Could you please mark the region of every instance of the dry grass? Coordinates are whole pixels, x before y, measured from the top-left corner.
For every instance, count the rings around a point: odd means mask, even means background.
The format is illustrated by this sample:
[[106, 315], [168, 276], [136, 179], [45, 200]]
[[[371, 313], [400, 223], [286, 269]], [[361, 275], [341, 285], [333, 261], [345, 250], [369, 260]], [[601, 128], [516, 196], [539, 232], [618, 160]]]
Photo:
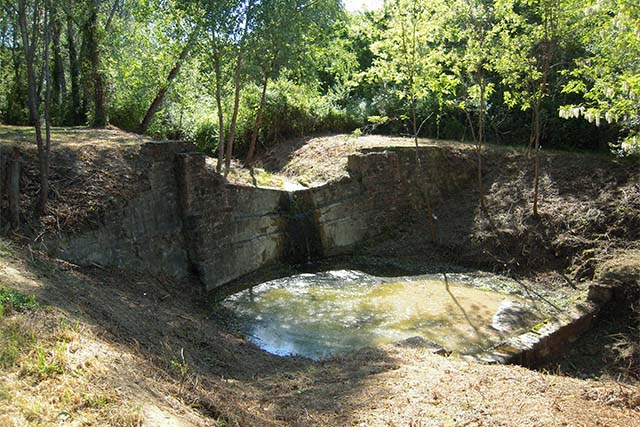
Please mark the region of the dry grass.
[[[151, 139], [142, 136], [125, 132], [116, 128], [96, 129], [82, 127], [68, 128], [70, 127], [60, 128], [53, 127], [51, 135], [51, 141], [52, 149], [62, 146], [67, 146], [76, 147], [88, 145], [97, 147], [102, 146], [136, 146]], [[35, 132], [34, 127], [0, 125], [0, 144], [5, 145], [17, 145], [22, 148], [31, 149], [36, 149], [35, 143]]]
[[4, 375], [0, 379], [0, 424], [10, 426], [74, 424], [81, 425], [131, 427], [141, 426], [143, 421], [141, 408], [130, 406], [127, 395], [114, 387], [105, 364], [107, 360], [100, 358], [97, 349], [101, 344], [91, 339], [91, 334], [78, 324], [71, 325], [63, 315], [49, 310], [39, 309], [33, 312], [14, 313], [0, 319], [0, 359]]
[[[347, 157], [363, 149], [405, 146], [414, 146], [414, 140], [406, 138], [374, 136], [374, 135], [358, 137], [351, 135], [333, 135], [306, 138], [284, 142], [273, 147], [259, 159], [259, 163], [268, 171], [282, 175], [293, 181], [305, 186], [319, 186], [331, 181], [339, 179], [347, 175]], [[420, 139], [419, 145], [434, 144], [433, 140]], [[442, 145], [452, 143], [444, 141], [437, 141]]]
[[[284, 176], [268, 172], [264, 168], [256, 167], [252, 170], [243, 167], [242, 163], [236, 160], [231, 162], [229, 173], [227, 176], [227, 181], [233, 184], [258, 187], [262, 188], [283, 189], [288, 180]], [[215, 171], [218, 160], [208, 157], [206, 161], [208, 167], [211, 171]]]

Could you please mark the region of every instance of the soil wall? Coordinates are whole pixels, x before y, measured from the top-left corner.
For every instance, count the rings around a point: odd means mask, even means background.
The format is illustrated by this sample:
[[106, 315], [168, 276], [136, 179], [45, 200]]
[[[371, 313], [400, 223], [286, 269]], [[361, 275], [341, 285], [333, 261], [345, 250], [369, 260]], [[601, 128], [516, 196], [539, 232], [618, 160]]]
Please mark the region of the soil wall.
[[210, 290], [266, 265], [280, 261], [298, 263], [325, 256], [349, 252], [364, 239], [378, 235], [393, 227], [428, 214], [429, 210], [455, 194], [474, 185], [475, 166], [468, 156], [457, 155], [446, 148], [429, 146], [420, 148], [420, 172], [416, 174], [418, 161], [414, 149], [404, 148], [365, 150], [349, 158], [348, 177], [324, 186], [292, 192], [229, 184], [207, 164], [205, 156], [180, 143], [148, 143], [143, 148], [150, 188], [133, 200], [123, 209], [114, 213], [102, 227], [85, 233], [67, 236], [48, 244], [56, 256], [77, 264], [120, 268], [200, 281], [203, 287]]

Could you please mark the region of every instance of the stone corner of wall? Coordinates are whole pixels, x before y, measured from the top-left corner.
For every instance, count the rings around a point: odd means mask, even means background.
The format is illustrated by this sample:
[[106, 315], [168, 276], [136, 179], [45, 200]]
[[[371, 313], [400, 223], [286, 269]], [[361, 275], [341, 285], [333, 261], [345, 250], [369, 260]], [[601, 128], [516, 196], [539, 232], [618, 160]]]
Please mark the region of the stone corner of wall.
[[160, 161], [172, 160], [175, 155], [179, 153], [193, 153], [197, 152], [197, 148], [191, 143], [180, 141], [166, 140], [168, 141], [152, 141], [142, 144], [140, 151], [141, 155], [149, 157], [153, 160]]
[[528, 367], [532, 367], [557, 356], [561, 353], [573, 342], [589, 329], [602, 306], [587, 299], [576, 303], [557, 318], [544, 323], [538, 328], [530, 330], [502, 342], [482, 353], [469, 356], [467, 360], [488, 364], [515, 364]]

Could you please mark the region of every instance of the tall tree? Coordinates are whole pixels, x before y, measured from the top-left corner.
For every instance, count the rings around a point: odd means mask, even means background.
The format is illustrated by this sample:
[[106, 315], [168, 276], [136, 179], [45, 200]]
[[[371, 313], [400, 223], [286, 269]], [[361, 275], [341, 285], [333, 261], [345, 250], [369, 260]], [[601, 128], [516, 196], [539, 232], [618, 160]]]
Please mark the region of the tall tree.
[[[444, 35], [441, 30], [449, 11], [442, 2], [429, 2], [422, 0], [396, 0], [385, 5], [386, 22], [378, 41], [371, 46], [374, 57], [371, 72], [375, 78], [394, 87], [401, 98], [406, 101], [416, 153], [416, 185], [420, 185], [422, 173], [422, 160], [418, 143], [418, 139], [422, 126], [434, 114], [430, 113], [420, 122], [418, 116], [418, 103], [432, 96], [438, 87], [443, 93], [446, 89], [440, 84], [448, 78], [444, 68], [445, 56], [441, 48]], [[416, 189], [422, 198], [427, 210], [427, 219], [430, 225], [432, 239], [436, 240], [436, 232], [430, 197], [425, 186]]]
[[86, 78], [86, 83], [92, 90], [93, 113], [91, 119], [91, 127], [105, 127], [108, 123], [107, 77], [103, 61], [104, 38], [110, 33], [116, 16], [122, 5], [120, 0], [86, 0], [86, 18], [82, 26], [83, 42], [83, 51], [88, 70]]
[[251, 34], [250, 44], [252, 53], [252, 62], [258, 70], [257, 76], [261, 87], [261, 94], [256, 110], [253, 130], [245, 163], [248, 168], [252, 166], [261, 124], [262, 116], [266, 98], [269, 81], [277, 76], [283, 68], [291, 70], [300, 67], [303, 61], [302, 57], [320, 44], [319, 40], [327, 31], [335, 19], [339, 18], [339, 10], [338, 3], [334, 0], [319, 0], [310, 2], [305, 0], [263, 0], [256, 7], [255, 27]]
[[66, 12], [66, 28], [69, 70], [69, 74], [71, 87], [70, 100], [70, 107], [67, 116], [68, 123], [75, 125], [84, 124], [86, 118], [84, 109], [82, 104], [81, 85], [81, 62], [79, 57], [76, 38], [77, 36], [76, 25], [74, 21], [74, 17], [72, 12], [73, 6], [73, 0], [68, 5]]
[[[493, 50], [495, 39], [495, 10], [491, 1], [487, 0], [463, 0], [452, 4], [455, 13], [454, 26], [447, 30], [456, 33], [458, 38], [452, 65], [460, 82], [459, 91], [461, 98], [459, 105], [466, 115], [475, 145], [477, 161], [477, 187], [479, 195], [479, 201], [483, 212], [487, 214], [485, 199], [483, 179], [483, 152], [486, 139], [486, 121], [488, 109], [488, 100], [495, 89], [495, 85], [490, 78], [490, 74], [493, 69], [495, 59]], [[476, 120], [474, 124], [471, 114], [475, 112]]]
[[55, 110], [56, 121], [59, 123], [64, 119], [66, 107], [66, 102], [67, 84], [65, 68], [65, 63], [62, 50], [62, 36], [63, 26], [61, 5], [58, 3], [52, 4], [51, 17], [51, 25], [50, 29], [52, 42], [53, 62], [51, 68], [53, 72], [51, 94], [53, 102], [52, 106]]
[[221, 174], [224, 161], [225, 151], [225, 128], [224, 87], [228, 81], [227, 66], [234, 57], [236, 38], [235, 36], [241, 27], [238, 23], [238, 12], [240, 5], [238, 0], [226, 0], [214, 2], [203, 0], [197, 0], [191, 7], [190, 12], [201, 17], [200, 28], [205, 37], [201, 40], [200, 48], [205, 59], [202, 63], [205, 75], [212, 76], [214, 97], [216, 106], [218, 138], [217, 172]]
[[583, 2], [581, 18], [571, 20], [569, 30], [579, 41], [584, 50], [582, 55], [576, 59], [573, 68], [564, 72], [571, 78], [563, 89], [566, 94], [576, 94], [583, 97], [581, 101], [563, 106], [560, 111], [560, 116], [567, 119], [581, 117], [599, 126], [603, 122], [615, 123], [623, 129], [618, 142], [614, 146], [620, 154], [640, 153], [640, 74], [640, 2], [625, 0], [588, 0]]
[[247, 37], [249, 33], [249, 29], [253, 26], [255, 17], [255, 0], [247, 0], [241, 2], [238, 11], [238, 20], [239, 26], [237, 30], [239, 37], [236, 37], [234, 48], [235, 56], [235, 65], [233, 81], [234, 83], [234, 99], [231, 118], [230, 121], [228, 139], [226, 144], [225, 167], [224, 175], [227, 176], [229, 172], [233, 153], [233, 148], [237, 127], [237, 123], [241, 93], [243, 82], [245, 62], [247, 53]]
[[[192, 15], [198, 12], [189, 4], [181, 5], [173, 1], [156, 0], [151, 2], [146, 8], [138, 8], [149, 10], [149, 12], [141, 14], [140, 18], [152, 24], [142, 23], [147, 27], [151, 26], [154, 30], [148, 29], [157, 43], [144, 47], [152, 52], [155, 58], [164, 56], [159, 52], [153, 52], [157, 49], [165, 53], [169, 58], [166, 75], [161, 75], [160, 80], [156, 83], [158, 88], [137, 129], [141, 133], [147, 132], [157, 112], [161, 109], [167, 94], [199, 40], [202, 23]], [[149, 84], [147, 79], [144, 83]]]
[[[51, 5], [50, 0], [43, 1], [39, 0], [19, 0], [17, 12], [27, 74], [30, 115], [34, 126], [38, 151], [40, 187], [37, 204], [38, 213], [45, 214], [47, 208], [49, 188], [50, 129], [50, 104], [51, 84], [49, 76], [49, 54]], [[42, 116], [40, 111], [42, 78], [46, 86], [45, 103], [45, 137], [43, 140], [42, 129]], [[44, 56], [44, 61], [39, 64], [37, 62], [37, 56], [41, 51]], [[42, 71], [38, 72], [38, 64]]]
[[512, 0], [502, 2], [500, 10], [499, 37], [495, 66], [496, 71], [501, 75], [502, 81], [509, 89], [504, 92], [505, 102], [510, 107], [519, 107], [522, 111], [531, 110], [531, 131], [528, 151], [534, 149], [533, 164], [534, 171], [532, 212], [535, 217], [539, 216], [540, 155], [544, 124], [543, 119], [544, 102], [550, 95], [550, 81], [556, 64], [557, 52], [562, 39], [561, 29], [567, 25], [567, 11], [574, 8], [570, 0], [544, 0], [526, 1]]

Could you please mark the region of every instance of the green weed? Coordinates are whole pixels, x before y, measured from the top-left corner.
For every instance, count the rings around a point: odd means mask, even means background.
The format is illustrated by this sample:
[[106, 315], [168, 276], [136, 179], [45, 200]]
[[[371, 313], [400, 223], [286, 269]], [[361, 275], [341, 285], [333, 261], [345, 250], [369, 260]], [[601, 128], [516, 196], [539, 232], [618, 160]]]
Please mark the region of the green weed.
[[21, 312], [38, 309], [39, 305], [36, 298], [33, 296], [23, 294], [13, 289], [7, 288], [0, 288], [0, 317], [15, 311], [16, 312]]
[[0, 401], [10, 401], [12, 400], [12, 396], [10, 391], [6, 386], [0, 385]]

